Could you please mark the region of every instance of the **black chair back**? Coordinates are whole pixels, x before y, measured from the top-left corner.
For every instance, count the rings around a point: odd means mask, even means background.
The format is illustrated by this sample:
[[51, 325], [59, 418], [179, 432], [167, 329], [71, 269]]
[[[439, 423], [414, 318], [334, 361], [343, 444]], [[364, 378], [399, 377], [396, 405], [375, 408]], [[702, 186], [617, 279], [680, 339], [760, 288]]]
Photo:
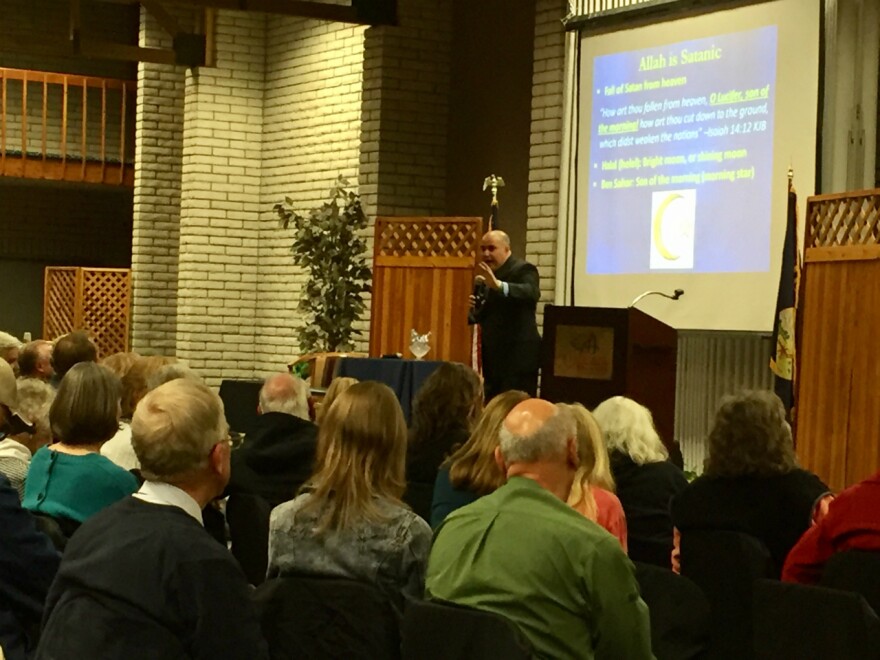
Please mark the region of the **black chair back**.
[[758, 660], [823, 660], [827, 659], [870, 660], [880, 659], [880, 620], [859, 594], [813, 586], [795, 584], [763, 579], [754, 582], [754, 646]]
[[252, 432], [258, 418], [257, 408], [259, 403], [259, 392], [263, 384], [263, 380], [223, 380], [220, 386], [219, 395], [224, 404], [224, 409], [226, 420], [231, 430], [245, 434]]
[[769, 551], [761, 541], [749, 535], [736, 532], [709, 530], [681, 531], [681, 574], [693, 581], [708, 598], [711, 608], [709, 658], [742, 660], [754, 657], [752, 645], [752, 583], [757, 579], [775, 576], [775, 568]]
[[689, 660], [701, 657], [709, 644], [710, 620], [710, 605], [708, 599], [694, 582], [667, 569], [639, 562], [634, 562], [642, 598], [648, 606], [650, 615], [652, 650], [657, 660]]
[[268, 643], [271, 660], [318, 660], [342, 658], [357, 660], [398, 660], [400, 656], [400, 637], [398, 617], [387, 597], [376, 586], [348, 579], [301, 577], [272, 578], [257, 588], [254, 595], [263, 633]]
[[478, 658], [482, 660], [526, 660], [533, 657], [530, 644], [512, 622], [497, 614], [445, 602], [407, 600], [402, 629], [402, 660], [468, 660]]
[[861, 594], [876, 613], [880, 616], [880, 551], [854, 550], [849, 550], [834, 554], [824, 568], [820, 582], [820, 586], [854, 592]]
[[249, 583], [255, 586], [262, 584], [266, 576], [268, 561], [269, 522], [272, 506], [264, 499], [257, 495], [237, 492], [230, 495], [226, 507], [226, 520], [229, 527], [232, 554], [238, 561]]

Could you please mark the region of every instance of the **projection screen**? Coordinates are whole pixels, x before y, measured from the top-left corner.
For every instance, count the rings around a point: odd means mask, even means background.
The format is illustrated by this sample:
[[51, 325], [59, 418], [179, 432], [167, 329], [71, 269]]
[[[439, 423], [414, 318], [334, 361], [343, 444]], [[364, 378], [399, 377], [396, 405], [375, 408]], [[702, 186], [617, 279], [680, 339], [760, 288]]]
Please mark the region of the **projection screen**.
[[642, 291], [683, 289], [685, 294], [677, 303], [653, 296], [639, 303], [640, 308], [678, 329], [768, 331], [772, 328], [787, 213], [787, 171], [793, 168], [802, 214], [805, 198], [814, 192], [818, 109], [821, 4], [813, 0], [776, 0], [581, 39], [577, 169], [574, 298], [576, 305], [625, 308]]

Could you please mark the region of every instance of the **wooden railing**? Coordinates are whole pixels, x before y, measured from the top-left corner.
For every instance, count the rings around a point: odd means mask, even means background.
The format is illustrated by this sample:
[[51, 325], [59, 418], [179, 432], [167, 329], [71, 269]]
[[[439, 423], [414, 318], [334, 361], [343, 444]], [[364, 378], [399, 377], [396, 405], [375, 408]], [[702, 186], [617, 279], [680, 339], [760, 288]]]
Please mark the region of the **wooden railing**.
[[136, 82], [68, 74], [0, 68], [0, 176], [7, 176], [124, 185], [133, 185], [134, 128], [132, 119], [136, 98]]

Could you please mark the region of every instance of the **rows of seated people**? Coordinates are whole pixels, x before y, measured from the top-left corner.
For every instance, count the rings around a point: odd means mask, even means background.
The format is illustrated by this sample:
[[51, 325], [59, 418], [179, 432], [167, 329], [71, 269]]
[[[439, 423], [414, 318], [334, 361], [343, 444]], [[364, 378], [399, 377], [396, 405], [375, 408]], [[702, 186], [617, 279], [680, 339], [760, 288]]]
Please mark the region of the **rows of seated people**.
[[[723, 400], [712, 423], [703, 473], [689, 484], [656, 432], [650, 411], [629, 398], [613, 397], [591, 411], [578, 404], [553, 404], [512, 390], [484, 403], [479, 375], [461, 364], [441, 364], [417, 393], [409, 426], [394, 393], [383, 384], [337, 377], [320, 403], [311, 401], [307, 384], [286, 372], [269, 377], [260, 390], [257, 422], [244, 439], [229, 430], [221, 399], [192, 371], [168, 358], [119, 353], [98, 362], [95, 345], [79, 331], [55, 341], [24, 344], [0, 332], [0, 645], [7, 659], [31, 658], [500, 657], [585, 658], [784, 657], [763, 652], [751, 622], [752, 580], [762, 577], [810, 585], [823, 581], [826, 565], [852, 550], [880, 551], [880, 473], [834, 497], [818, 477], [798, 466], [782, 402], [770, 392], [746, 392]], [[870, 554], [847, 589], [877, 584], [877, 572], [866, 574]], [[762, 604], [774, 617], [781, 608], [773, 591]], [[866, 605], [868, 625], [880, 629], [875, 613]]]

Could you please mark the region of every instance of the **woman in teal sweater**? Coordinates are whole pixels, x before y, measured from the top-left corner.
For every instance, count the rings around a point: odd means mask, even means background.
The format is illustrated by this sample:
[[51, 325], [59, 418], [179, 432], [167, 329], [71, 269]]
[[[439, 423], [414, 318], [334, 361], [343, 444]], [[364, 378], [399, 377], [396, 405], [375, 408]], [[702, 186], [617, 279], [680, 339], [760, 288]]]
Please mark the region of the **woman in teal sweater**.
[[117, 466], [99, 453], [101, 446], [118, 431], [120, 391], [120, 381], [109, 370], [93, 362], [76, 364], [63, 378], [50, 411], [50, 424], [55, 443], [38, 450], [31, 461], [27, 477], [23, 506], [31, 511], [58, 519], [81, 523], [98, 511], [136, 491], [139, 483], [131, 473]]

